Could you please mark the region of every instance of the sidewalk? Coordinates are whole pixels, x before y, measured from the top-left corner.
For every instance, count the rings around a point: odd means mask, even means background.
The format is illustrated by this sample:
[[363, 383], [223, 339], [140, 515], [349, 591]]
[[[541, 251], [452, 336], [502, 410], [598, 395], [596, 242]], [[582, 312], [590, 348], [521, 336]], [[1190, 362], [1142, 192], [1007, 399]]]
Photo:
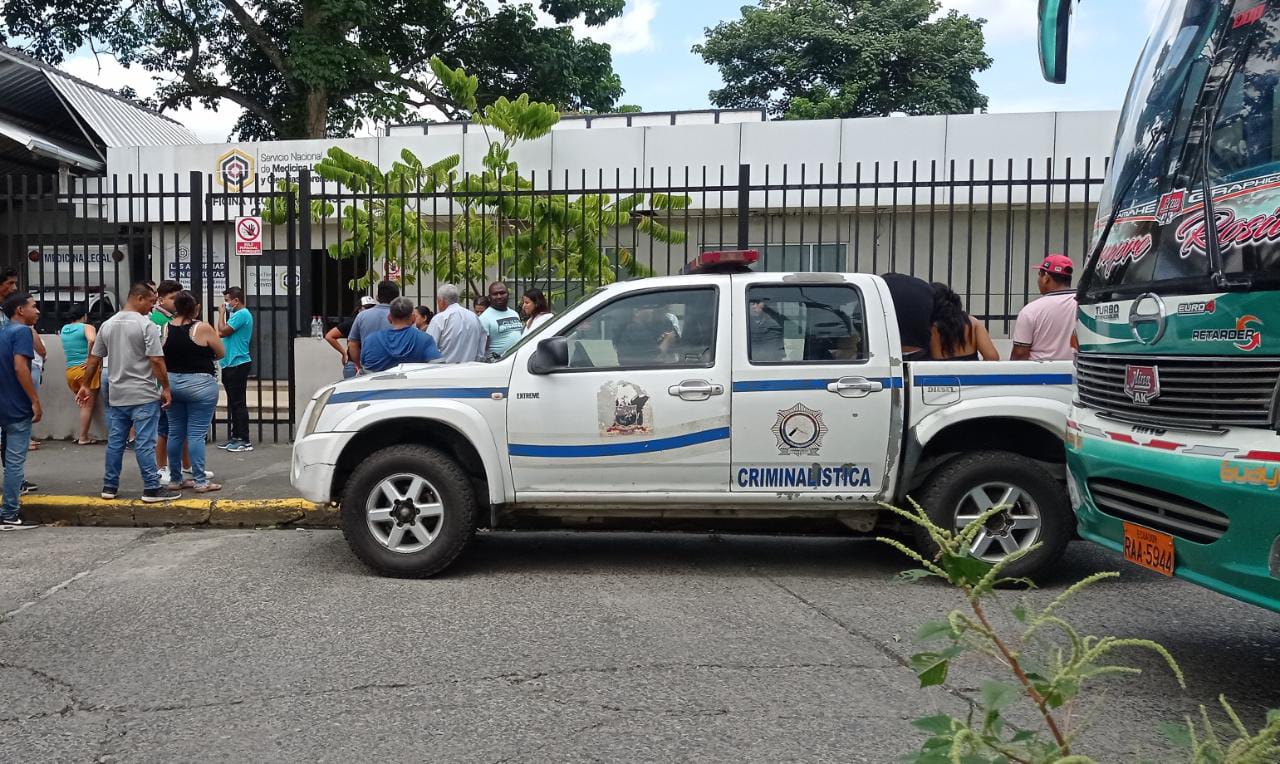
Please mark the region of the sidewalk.
[[106, 445], [78, 446], [68, 441], [43, 441], [40, 450], [29, 453], [26, 471], [27, 480], [40, 486], [38, 492], [24, 495], [20, 503], [25, 517], [44, 523], [109, 526], [163, 526], [167, 525], [237, 527], [288, 525], [311, 527], [336, 527], [336, 512], [299, 498], [289, 482], [291, 446], [287, 444], [257, 444], [251, 453], [228, 453], [209, 444], [206, 467], [215, 473], [213, 481], [223, 485], [223, 490], [203, 495], [184, 490], [182, 500], [148, 505], [140, 501], [142, 486], [134, 454], [126, 451], [118, 499], [108, 501], [100, 498]]

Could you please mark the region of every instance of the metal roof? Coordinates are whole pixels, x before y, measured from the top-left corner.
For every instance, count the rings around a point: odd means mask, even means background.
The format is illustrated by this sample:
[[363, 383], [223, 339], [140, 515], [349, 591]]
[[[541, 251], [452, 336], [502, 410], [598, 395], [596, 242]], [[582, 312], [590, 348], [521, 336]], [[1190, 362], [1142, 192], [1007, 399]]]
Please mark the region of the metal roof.
[[182, 125], [158, 114], [144, 110], [131, 103], [62, 74], [45, 70], [45, 74], [51, 83], [108, 147], [183, 145], [201, 143], [195, 134]]
[[87, 156], [77, 147], [30, 130], [0, 117], [0, 137], [18, 145], [37, 158], [66, 164], [95, 172], [103, 172], [106, 168], [105, 162], [93, 157]]
[[54, 133], [65, 139], [85, 144], [99, 154], [109, 147], [198, 144], [199, 140], [190, 130], [173, 120], [102, 88], [66, 74], [15, 49], [0, 46], [0, 113], [42, 133]]

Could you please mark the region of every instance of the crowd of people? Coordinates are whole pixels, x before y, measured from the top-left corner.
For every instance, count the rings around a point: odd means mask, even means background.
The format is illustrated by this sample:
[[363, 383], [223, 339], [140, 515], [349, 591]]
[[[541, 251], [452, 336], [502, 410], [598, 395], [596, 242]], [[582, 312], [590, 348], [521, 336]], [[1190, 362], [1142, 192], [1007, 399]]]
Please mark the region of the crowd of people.
[[[906, 274], [890, 273], [883, 276], [894, 303], [904, 360], [966, 360], [999, 361], [1000, 355], [985, 325], [966, 311], [959, 296], [946, 284], [928, 282]], [[1013, 345], [1010, 360], [1073, 360], [1076, 342], [1074, 335], [1077, 307], [1072, 281], [1073, 263], [1066, 255], [1051, 254], [1036, 268], [1037, 286], [1042, 298], [1030, 302], [1019, 312], [1012, 335]]]
[[522, 297], [520, 312], [510, 308], [510, 290], [504, 282], [496, 281], [489, 285], [487, 295], [477, 298], [471, 311], [461, 305], [461, 293], [455, 285], [443, 284], [436, 289], [437, 305], [435, 310], [402, 296], [397, 282], [386, 280], [376, 284], [374, 296], [363, 296], [356, 314], [329, 330], [323, 338], [341, 357], [344, 378], [385, 370], [404, 363], [424, 363], [439, 360], [445, 363], [462, 363], [492, 360], [502, 356], [528, 332], [538, 328], [553, 316], [547, 297], [537, 288], [529, 288]]
[[[206, 443], [219, 398], [218, 375], [220, 366], [231, 427], [230, 438], [218, 447], [235, 452], [250, 451], [246, 389], [252, 363], [250, 349], [254, 321], [239, 286], [226, 289], [214, 323], [203, 321], [197, 298], [173, 279], [159, 283], [141, 282], [131, 286], [123, 308], [96, 328], [89, 321], [87, 304], [73, 309], [73, 320], [59, 331], [66, 361], [65, 379], [81, 408], [74, 443], [85, 446], [97, 444], [90, 434], [95, 405], [102, 400], [108, 430], [101, 497], [113, 500], [118, 494], [125, 450], [133, 450], [144, 487], [141, 498], [146, 503], [178, 499], [184, 490], [205, 493], [221, 490], [206, 466]], [[45, 351], [34, 328], [41, 310], [31, 294], [17, 291], [16, 272], [0, 273], [0, 427], [5, 476], [0, 531], [35, 527], [20, 514], [19, 496], [37, 488], [25, 480], [26, 456], [32, 445], [32, 428], [43, 416], [39, 392]]]

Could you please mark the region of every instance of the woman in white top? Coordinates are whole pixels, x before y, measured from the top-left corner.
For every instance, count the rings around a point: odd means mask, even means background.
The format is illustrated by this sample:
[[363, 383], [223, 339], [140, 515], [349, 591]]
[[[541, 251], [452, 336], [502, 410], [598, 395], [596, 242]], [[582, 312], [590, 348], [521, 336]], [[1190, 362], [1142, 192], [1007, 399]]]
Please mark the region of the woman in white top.
[[525, 333], [535, 329], [552, 318], [554, 314], [550, 310], [548, 301], [542, 290], [535, 288], [530, 288], [524, 294], [521, 305], [523, 314], [527, 317], [525, 324]]

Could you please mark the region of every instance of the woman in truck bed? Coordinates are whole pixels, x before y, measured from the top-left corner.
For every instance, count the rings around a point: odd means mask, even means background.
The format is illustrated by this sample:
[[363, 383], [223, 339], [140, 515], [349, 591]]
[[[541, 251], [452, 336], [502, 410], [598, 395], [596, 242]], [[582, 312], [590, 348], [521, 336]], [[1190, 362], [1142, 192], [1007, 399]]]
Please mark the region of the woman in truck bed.
[[974, 360], [997, 361], [1001, 358], [984, 325], [965, 311], [958, 295], [945, 284], [935, 282], [932, 286], [933, 292], [933, 308], [930, 347], [930, 354], [934, 360]]

